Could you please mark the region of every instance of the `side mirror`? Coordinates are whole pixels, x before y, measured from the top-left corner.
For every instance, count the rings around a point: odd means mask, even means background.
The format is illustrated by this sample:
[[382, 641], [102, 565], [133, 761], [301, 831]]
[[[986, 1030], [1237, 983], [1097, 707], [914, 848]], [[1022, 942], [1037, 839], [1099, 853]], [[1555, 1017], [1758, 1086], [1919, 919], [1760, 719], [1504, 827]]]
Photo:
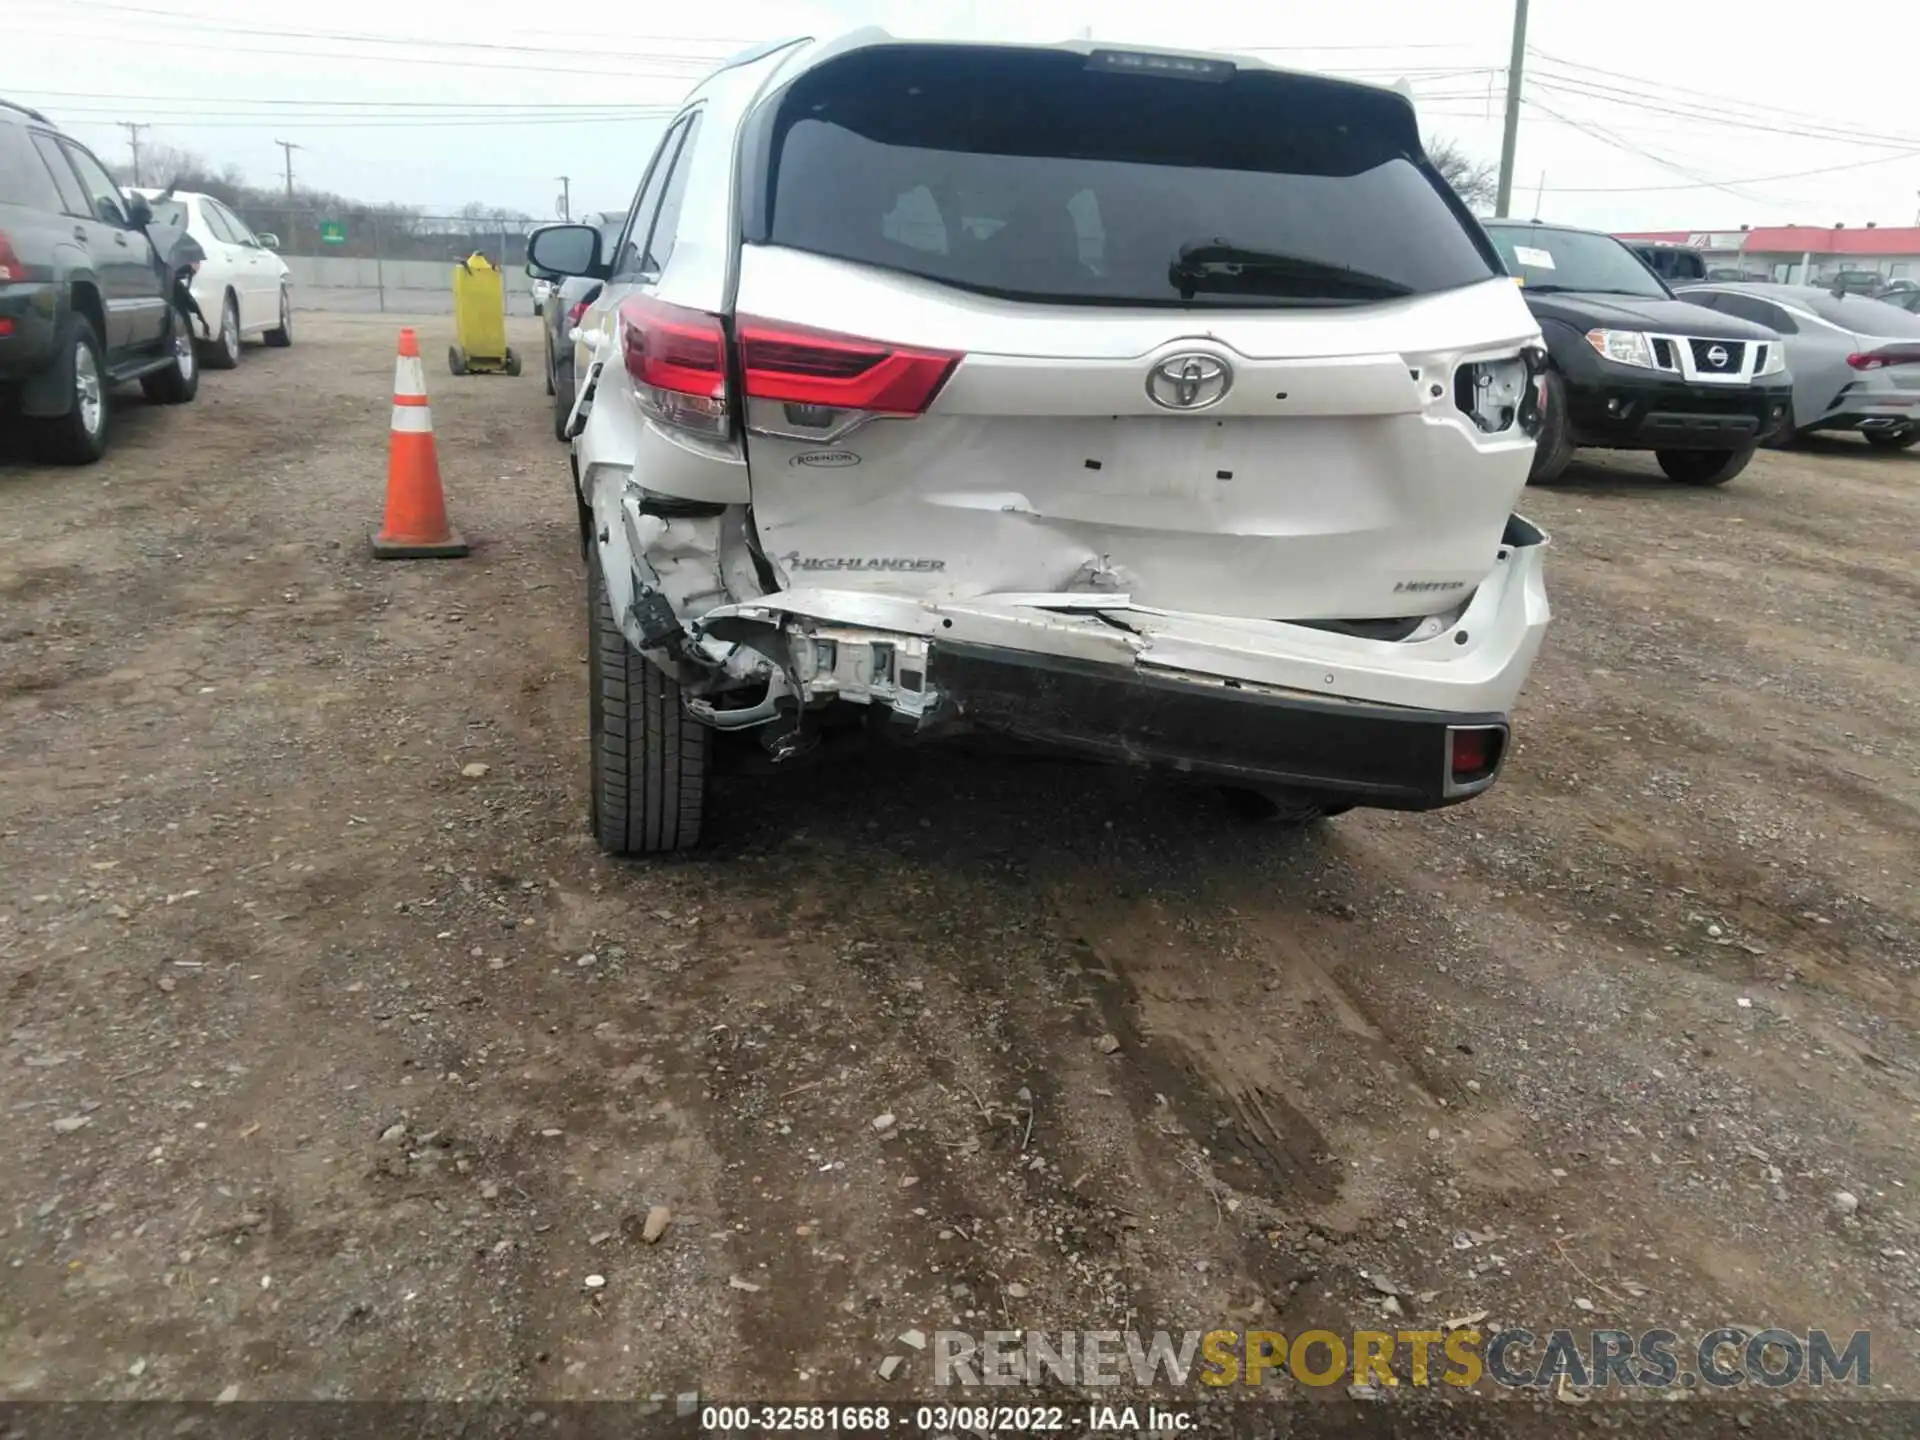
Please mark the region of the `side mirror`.
[[600, 277], [603, 273], [599, 231], [594, 226], [581, 224], [560, 224], [538, 228], [529, 235], [527, 243], [527, 259], [530, 274], [536, 270], [556, 276], [587, 276]]
[[269, 251], [277, 251], [280, 247], [280, 238], [272, 232], [262, 232], [256, 236], [261, 246]]
[[128, 219], [133, 226], [143, 228], [150, 223], [153, 217], [150, 203], [145, 196], [135, 193], [125, 197], [125, 208]]

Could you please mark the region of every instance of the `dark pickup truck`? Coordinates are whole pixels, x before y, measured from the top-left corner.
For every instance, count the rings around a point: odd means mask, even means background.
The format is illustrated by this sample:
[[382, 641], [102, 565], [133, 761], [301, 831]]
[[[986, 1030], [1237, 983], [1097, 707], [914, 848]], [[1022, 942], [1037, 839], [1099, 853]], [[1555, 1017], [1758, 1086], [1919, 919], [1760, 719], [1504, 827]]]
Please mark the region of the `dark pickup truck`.
[[144, 198], [124, 196], [99, 160], [37, 112], [0, 99], [0, 427], [22, 427], [40, 457], [59, 463], [88, 464], [105, 453], [110, 425], [112, 385], [138, 380], [150, 401], [183, 404], [197, 394], [199, 375], [172, 254], [162, 257], [146, 228], [152, 214]]
[[1565, 471], [1578, 446], [1651, 451], [1662, 471], [1676, 482], [1707, 486], [1723, 484], [1744, 470], [1756, 447], [1778, 433], [1786, 420], [1792, 389], [1781, 338], [1762, 326], [1677, 297], [1627, 244], [1602, 233], [1532, 222], [1492, 221], [1488, 233], [1538, 321], [1549, 353], [1546, 408], [1529, 482], [1548, 483]]

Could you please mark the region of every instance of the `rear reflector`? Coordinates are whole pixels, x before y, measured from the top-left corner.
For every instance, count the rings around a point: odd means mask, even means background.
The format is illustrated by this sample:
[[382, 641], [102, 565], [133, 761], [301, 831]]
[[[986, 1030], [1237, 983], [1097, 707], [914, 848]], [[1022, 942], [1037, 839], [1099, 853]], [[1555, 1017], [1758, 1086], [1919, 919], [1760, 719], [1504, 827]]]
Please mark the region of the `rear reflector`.
[[1501, 727], [1458, 727], [1448, 729], [1447, 756], [1449, 789], [1472, 785], [1491, 776], [1498, 767], [1504, 745], [1505, 732]]
[[909, 348], [741, 315], [735, 326], [747, 396], [834, 409], [910, 415], [924, 413], [962, 357], [958, 353]]

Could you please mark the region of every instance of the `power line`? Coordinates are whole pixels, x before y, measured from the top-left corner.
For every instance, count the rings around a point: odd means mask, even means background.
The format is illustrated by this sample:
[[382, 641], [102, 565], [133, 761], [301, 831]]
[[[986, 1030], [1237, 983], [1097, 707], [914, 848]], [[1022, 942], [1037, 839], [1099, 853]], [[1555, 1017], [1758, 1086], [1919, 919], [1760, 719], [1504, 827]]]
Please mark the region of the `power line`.
[[1920, 144], [1920, 136], [1884, 136], [1852, 128], [1829, 130], [1808, 126], [1790, 127], [1766, 123], [1760, 119], [1665, 103], [1662, 99], [1593, 82], [1554, 75], [1536, 78], [1537, 86], [1569, 97], [1589, 99], [1645, 113], [1662, 114], [1706, 124], [1748, 132], [1759, 131], [1805, 139], [1879, 148], [1911, 148]]
[[[493, 72], [560, 74], [576, 78], [678, 80], [684, 82], [694, 80], [720, 65], [724, 56], [699, 61], [700, 68], [649, 73], [639, 72], [630, 64], [614, 69], [594, 69], [579, 65], [540, 65], [521, 63], [497, 63], [438, 55], [393, 55], [257, 46], [232, 45], [224, 48], [227, 54], [353, 61], [359, 64], [372, 62], [418, 66], [431, 66]], [[189, 38], [140, 37], [140, 45], [205, 51], [205, 40]], [[49, 31], [36, 32], [50, 38], [97, 42], [108, 37], [99, 32]]]
[[[222, 18], [108, 3], [104, 0], [91, 0], [88, 12], [109, 12], [140, 17], [147, 23], [159, 22], [177, 28], [276, 39], [321, 39], [347, 43], [442, 50], [465, 49], [544, 56], [582, 56], [623, 59], [666, 59], [715, 66], [727, 57], [723, 52], [709, 55], [667, 51], [613, 51], [597, 47], [538, 46], [440, 37], [410, 37], [367, 32], [314, 30], [294, 27], [241, 25]], [[759, 42], [735, 37], [661, 37], [677, 43], [740, 47]]]
[[1750, 203], [1759, 204], [1773, 203], [1765, 198], [1741, 192], [1730, 184], [1709, 180], [1675, 161], [1621, 139], [1600, 126], [1568, 117], [1537, 100], [1529, 100], [1529, 104], [1561, 120], [1604, 144], [1623, 152], [1636, 155], [1696, 182], [1695, 188], [1717, 189]]
[[[644, 123], [657, 123], [674, 113], [669, 107], [656, 111], [639, 111], [589, 115], [441, 118], [424, 119], [408, 116], [344, 119], [306, 119], [281, 115], [201, 121], [176, 120], [172, 122], [179, 129], [222, 128], [259, 129], [267, 125], [296, 129], [322, 129], [513, 128], [536, 125], [582, 125]], [[98, 116], [81, 116], [74, 123], [110, 123]]]
[[[1729, 185], [1748, 185], [1819, 176], [1881, 165], [1908, 159], [1920, 159], [1920, 149], [1905, 153], [1871, 158], [1866, 160], [1778, 174], [1742, 178], [1723, 182]], [[1713, 187], [1705, 182], [1677, 185], [1606, 187], [1546, 187], [1548, 193], [1564, 194], [1581, 193], [1595, 194], [1679, 191]]]
[[[1766, 119], [1793, 118], [1812, 120], [1819, 128], [1837, 131], [1845, 137], [1855, 132], [1852, 123], [1835, 117], [1790, 109], [1772, 104], [1762, 105], [1713, 92], [1649, 81], [1644, 78], [1580, 62], [1570, 61], [1530, 47], [1532, 53], [1540, 59], [1570, 71], [1587, 73], [1624, 81], [1633, 89], [1658, 99], [1669, 99], [1674, 96], [1687, 96], [1708, 102], [1722, 112], [1732, 109], [1752, 112]], [[1920, 146], [1920, 137], [1914, 137], [1911, 142]]]

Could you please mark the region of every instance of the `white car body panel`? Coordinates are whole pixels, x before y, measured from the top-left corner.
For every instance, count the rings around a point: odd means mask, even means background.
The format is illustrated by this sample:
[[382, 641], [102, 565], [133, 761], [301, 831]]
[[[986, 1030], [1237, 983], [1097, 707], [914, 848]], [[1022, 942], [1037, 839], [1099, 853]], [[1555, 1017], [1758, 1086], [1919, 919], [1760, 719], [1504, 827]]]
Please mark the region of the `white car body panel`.
[[[1513, 516], [1535, 449], [1519, 427], [1488, 435], [1456, 407], [1452, 377], [1462, 362], [1513, 356], [1541, 339], [1518, 288], [1501, 276], [1455, 290], [1325, 309], [1091, 307], [1008, 302], [900, 273], [770, 245], [740, 243], [741, 124], [772, 86], [836, 53], [893, 38], [865, 31], [824, 45], [804, 45], [723, 70], [696, 89], [680, 113], [702, 116], [671, 258], [658, 279], [608, 282], [573, 332], [578, 387], [570, 430], [586, 543], [597, 547], [612, 610], [633, 646], [689, 687], [689, 710], [706, 723], [737, 729], [770, 717], [776, 697], [851, 699], [919, 716], [935, 697], [901, 688], [872, 668], [863, 639], [911, 656], [947, 640], [1313, 700], [1502, 716], [1514, 705], [1550, 618], [1542, 576], [1546, 537]], [[638, 295], [709, 314], [761, 318], [964, 356], [923, 416], [876, 418], [825, 439], [796, 432], [777, 401], [746, 401], [731, 440], [689, 440], [643, 413], [621, 354], [619, 307]], [[1230, 364], [1234, 384], [1213, 408], [1173, 413], [1150, 400], [1145, 380], [1157, 361], [1193, 351]], [[698, 671], [665, 651], [641, 612], [663, 601], [705, 660], [735, 682], [765, 682], [767, 701], [751, 712], [717, 710]], [[1430, 617], [1409, 639], [1382, 640], [1298, 622]], [[794, 643], [792, 663], [776, 665], [733, 639], [744, 624]], [[662, 501], [724, 508], [722, 514], [656, 514]]]
[[[225, 296], [231, 292], [235, 299], [242, 337], [255, 338], [279, 324], [279, 298], [282, 287], [289, 283], [289, 268], [281, 256], [259, 244], [238, 216], [228, 211], [241, 233], [256, 241], [252, 245], [227, 242], [215, 232], [207, 210], [210, 198], [197, 192], [175, 191], [171, 197], [187, 206], [189, 232], [207, 254], [189, 288], [211, 328], [218, 329]], [[157, 200], [163, 191], [143, 188], [138, 193]]]
[[[1464, 358], [1513, 353], [1539, 333], [1515, 286], [1500, 278], [1460, 291], [1350, 309], [1187, 312], [1006, 304], [924, 281], [772, 247], [744, 248], [737, 312], [965, 354], [925, 417], [875, 421], [834, 442], [773, 437], [780, 405], [748, 405], [752, 502], [762, 546], [795, 584], [810, 570], [871, 556], [936, 561], [938, 569], [871, 569], [843, 577], [850, 587], [942, 596], [1025, 590], [1119, 589], [1146, 604], [1217, 615], [1298, 619], [1412, 615], [1440, 611], [1487, 575], [1490, 549], [1525, 484], [1534, 443], [1518, 430], [1485, 436], [1455, 407], [1451, 375]], [[1191, 413], [1171, 413], [1150, 399], [1145, 380], [1158, 360], [1187, 353], [1215, 356], [1232, 367], [1234, 382], [1219, 404]], [[840, 468], [809, 468], [806, 458], [842, 457]]]

